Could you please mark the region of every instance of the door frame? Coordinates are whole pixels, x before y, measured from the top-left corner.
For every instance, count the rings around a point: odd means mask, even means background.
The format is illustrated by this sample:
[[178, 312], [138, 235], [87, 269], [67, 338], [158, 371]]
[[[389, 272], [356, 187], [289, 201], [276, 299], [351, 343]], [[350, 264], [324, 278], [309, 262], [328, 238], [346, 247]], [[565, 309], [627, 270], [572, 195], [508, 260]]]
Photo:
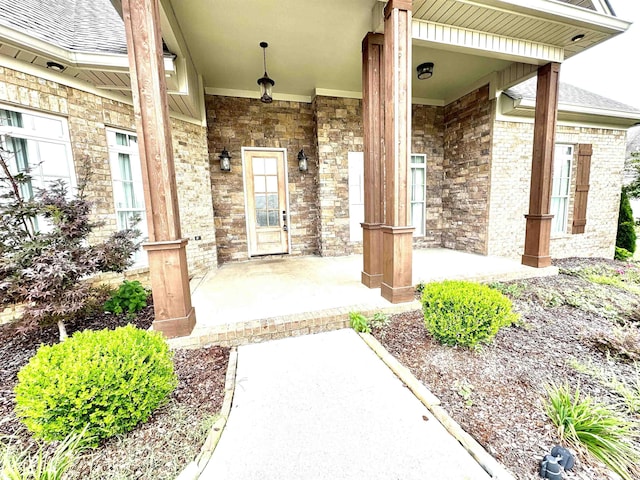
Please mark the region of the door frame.
[[243, 183], [245, 222], [245, 231], [248, 257], [263, 255], [252, 255], [250, 247], [249, 230], [250, 229], [249, 222], [247, 182], [246, 176], [247, 172], [245, 152], [257, 151], [262, 152], [278, 152], [283, 154], [284, 170], [285, 206], [286, 204], [288, 232], [287, 233], [287, 251], [282, 254], [291, 254], [291, 221], [292, 217], [290, 209], [288, 181], [288, 167], [287, 148], [255, 147], [241, 147], [242, 163]]

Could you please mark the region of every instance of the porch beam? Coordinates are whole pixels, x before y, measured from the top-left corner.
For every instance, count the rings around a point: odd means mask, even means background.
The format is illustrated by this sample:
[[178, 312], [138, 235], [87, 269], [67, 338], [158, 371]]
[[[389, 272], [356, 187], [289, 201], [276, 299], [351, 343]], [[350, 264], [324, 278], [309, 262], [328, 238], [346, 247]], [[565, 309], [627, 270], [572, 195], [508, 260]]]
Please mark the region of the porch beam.
[[363, 268], [361, 276], [362, 283], [369, 288], [377, 288], [381, 286], [382, 280], [382, 228], [384, 221], [384, 163], [384, 107], [383, 96], [384, 92], [383, 55], [384, 35], [369, 32], [364, 38], [362, 43], [363, 67], [363, 100], [364, 156], [364, 221], [361, 225], [363, 229]]
[[154, 304], [155, 317], [153, 328], [170, 337], [189, 335], [195, 325], [195, 312], [191, 302], [186, 255], [186, 239], [181, 239], [181, 232], [171, 133], [163, 59], [158, 0], [121, 0], [127, 43], [133, 102], [140, 155], [149, 237], [149, 241], [143, 245], [148, 254], [150, 275]]
[[394, 304], [413, 300], [412, 269], [413, 228], [410, 224], [408, 170], [411, 140], [411, 69], [412, 36], [411, 32], [412, 0], [389, 0], [385, 8], [384, 33], [384, 135], [385, 157], [385, 224], [382, 228], [383, 238], [383, 275], [381, 289], [382, 296]]
[[538, 69], [533, 146], [529, 210], [529, 214], [525, 215], [526, 223], [525, 250], [522, 259], [522, 264], [534, 267], [546, 267], [551, 265], [551, 258], [549, 254], [551, 223], [553, 216], [550, 212], [554, 149], [558, 99], [560, 64], [556, 63], [548, 63]]

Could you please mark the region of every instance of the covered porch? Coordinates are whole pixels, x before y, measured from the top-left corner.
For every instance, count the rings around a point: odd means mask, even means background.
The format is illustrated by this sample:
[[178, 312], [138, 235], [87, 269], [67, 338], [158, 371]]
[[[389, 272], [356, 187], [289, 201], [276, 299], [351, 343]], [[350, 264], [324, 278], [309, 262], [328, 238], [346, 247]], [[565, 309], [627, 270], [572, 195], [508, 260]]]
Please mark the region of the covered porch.
[[[356, 286], [380, 304], [412, 301], [413, 287], [424, 271], [436, 279], [440, 268], [436, 260], [414, 261], [415, 209], [424, 214], [418, 226], [425, 230], [421, 247], [447, 247], [488, 254], [490, 224], [500, 224], [501, 208], [490, 209], [491, 171], [492, 126], [498, 92], [533, 76], [538, 76], [530, 180], [528, 208], [517, 214], [527, 217], [522, 263], [542, 270], [551, 264], [549, 249], [551, 187], [560, 62], [625, 30], [629, 25], [615, 18], [605, 6], [591, 2], [535, 0], [526, 5], [516, 1], [408, 0], [376, 0], [305, 2], [290, 0], [275, 7], [256, 0], [240, 6], [237, 2], [178, 2], [150, 0], [112, 0], [122, 12], [127, 37], [131, 84], [142, 162], [149, 235], [148, 250], [152, 289], [157, 300], [155, 328], [170, 336], [186, 335], [213, 316], [220, 322], [242, 318], [245, 309], [262, 311], [275, 300], [254, 293], [276, 283], [277, 271], [264, 276], [255, 288], [235, 288], [240, 300], [235, 309], [225, 310], [225, 298], [212, 298], [219, 303], [198, 304], [198, 288], [192, 305], [189, 287], [189, 251], [203, 237], [183, 235], [180, 179], [175, 170], [169, 110], [187, 116], [176, 100], [187, 106], [190, 100], [206, 128], [215, 228], [215, 245], [219, 263], [241, 261], [261, 254], [326, 255], [363, 251], [351, 267], [324, 274], [322, 265], [302, 269], [314, 274], [316, 291], [326, 282], [332, 285], [318, 299], [320, 306], [343, 309], [350, 305], [326, 305], [341, 298], [358, 298], [341, 279], [343, 271]], [[363, 152], [362, 198], [362, 242], [355, 242], [348, 233], [351, 210], [348, 157]], [[164, 43], [183, 67], [182, 89], [168, 92], [162, 63]], [[425, 158], [426, 198], [411, 195], [411, 156], [416, 152]], [[254, 69], [268, 71], [263, 39], [270, 40], [269, 71], [278, 82], [258, 97]], [[253, 238], [268, 226], [269, 250]], [[296, 302], [279, 299], [282, 305], [305, 304], [302, 290]], [[484, 277], [496, 259], [489, 257], [481, 270]], [[257, 333], [264, 329], [260, 319], [249, 319]], [[291, 292], [306, 285], [294, 277]], [[305, 167], [294, 160], [306, 152]], [[217, 277], [236, 266], [223, 265]], [[274, 158], [255, 158], [265, 150]], [[459, 261], [467, 271], [473, 262]], [[276, 311], [275, 316], [296, 314]]]
[[[177, 345], [185, 346], [218, 343], [233, 345], [348, 327], [348, 313], [353, 311], [372, 316], [374, 312], [397, 313], [421, 308], [418, 300], [394, 305], [380, 296], [379, 291], [365, 287], [359, 279], [362, 263], [362, 254], [338, 257], [275, 257], [227, 264], [191, 281], [192, 303], [199, 313], [196, 325], [190, 336], [172, 340]], [[467, 280], [484, 282], [505, 281], [557, 274], [557, 267], [535, 268], [523, 265], [516, 260], [499, 257], [487, 256], [440, 248], [414, 250], [413, 263], [413, 284], [445, 280]]]

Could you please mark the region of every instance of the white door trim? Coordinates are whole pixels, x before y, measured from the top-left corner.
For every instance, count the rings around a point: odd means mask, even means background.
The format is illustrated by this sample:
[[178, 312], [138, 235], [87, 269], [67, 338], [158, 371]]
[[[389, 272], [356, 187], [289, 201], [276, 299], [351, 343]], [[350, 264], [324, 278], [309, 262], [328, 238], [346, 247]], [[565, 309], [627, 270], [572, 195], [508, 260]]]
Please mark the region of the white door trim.
[[242, 163], [243, 184], [245, 220], [245, 232], [248, 258], [252, 257], [249, 238], [249, 220], [247, 196], [246, 160], [245, 152], [253, 151], [270, 152], [279, 152], [283, 154], [284, 164], [284, 173], [285, 199], [287, 215], [287, 223], [288, 227], [287, 236], [287, 254], [291, 253], [291, 216], [289, 200], [288, 175], [288, 165], [287, 150], [283, 148], [255, 147], [241, 147]]

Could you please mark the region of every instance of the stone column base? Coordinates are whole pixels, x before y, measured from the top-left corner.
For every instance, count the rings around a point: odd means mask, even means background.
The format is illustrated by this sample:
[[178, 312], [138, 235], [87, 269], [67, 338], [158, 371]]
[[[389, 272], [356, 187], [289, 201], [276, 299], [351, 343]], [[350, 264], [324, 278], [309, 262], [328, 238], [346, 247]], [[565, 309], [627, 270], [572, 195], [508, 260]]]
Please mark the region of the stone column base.
[[152, 326], [154, 330], [161, 331], [166, 337], [171, 338], [189, 335], [196, 324], [195, 311], [191, 303], [186, 255], [187, 239], [143, 243], [143, 248], [148, 252], [150, 277], [154, 303], [155, 319]]
[[551, 258], [549, 254], [551, 223], [554, 215], [548, 214], [529, 214], [525, 215], [526, 221], [526, 232], [524, 253], [522, 257], [522, 264], [533, 267], [540, 268], [546, 267], [551, 265]]
[[382, 224], [374, 223], [361, 223], [363, 230], [363, 269], [361, 277], [362, 283], [369, 288], [380, 288], [382, 281]]
[[383, 277], [381, 287], [381, 295], [386, 299], [392, 303], [400, 303], [412, 301], [415, 297], [415, 292], [412, 280], [412, 264], [413, 234], [414, 228], [409, 226], [402, 227], [382, 226], [383, 246]]

